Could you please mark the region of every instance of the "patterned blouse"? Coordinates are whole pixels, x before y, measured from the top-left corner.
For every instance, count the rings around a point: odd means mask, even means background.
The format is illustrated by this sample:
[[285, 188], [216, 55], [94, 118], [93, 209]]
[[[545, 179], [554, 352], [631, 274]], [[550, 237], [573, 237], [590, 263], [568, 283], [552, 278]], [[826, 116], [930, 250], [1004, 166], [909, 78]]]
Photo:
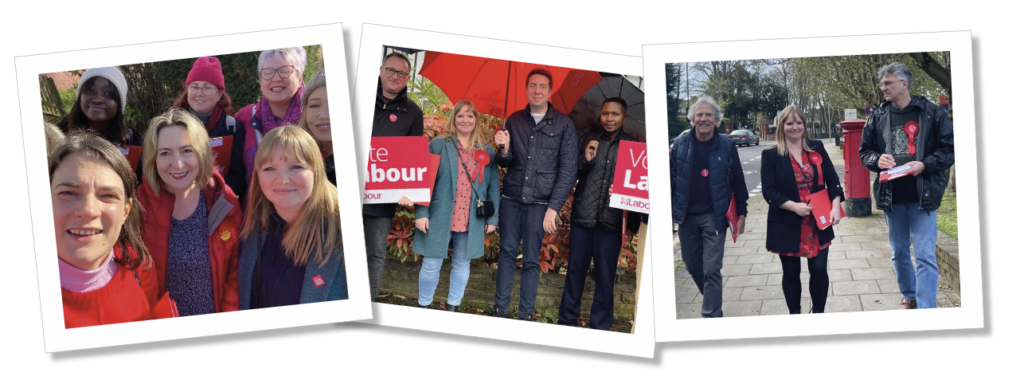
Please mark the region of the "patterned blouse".
[[457, 149], [459, 158], [457, 166], [457, 185], [451, 226], [450, 230], [454, 232], [464, 232], [468, 231], [469, 214], [472, 208], [471, 205], [472, 200], [473, 188], [470, 184], [470, 175], [466, 174], [467, 167], [470, 174], [475, 173], [478, 165], [473, 152], [464, 148], [459, 140], [455, 139]]
[[206, 203], [204, 194], [198, 190], [199, 198], [195, 211], [182, 221], [172, 217], [169, 237], [166, 276], [166, 288], [171, 298], [175, 300], [180, 316], [186, 316], [215, 313], [215, 305], [213, 291], [212, 270], [209, 253]]
[[[828, 247], [831, 243], [819, 244], [818, 230], [812, 214], [803, 217], [801, 224], [800, 243], [798, 252], [779, 252], [768, 250], [770, 252], [785, 256], [803, 257], [812, 258], [817, 256], [819, 251]], [[815, 169], [814, 165], [810, 163], [807, 152], [803, 150], [802, 157], [802, 168], [791, 154], [790, 159], [796, 181], [799, 196], [802, 202], [811, 195], [810, 191], [813, 184]]]

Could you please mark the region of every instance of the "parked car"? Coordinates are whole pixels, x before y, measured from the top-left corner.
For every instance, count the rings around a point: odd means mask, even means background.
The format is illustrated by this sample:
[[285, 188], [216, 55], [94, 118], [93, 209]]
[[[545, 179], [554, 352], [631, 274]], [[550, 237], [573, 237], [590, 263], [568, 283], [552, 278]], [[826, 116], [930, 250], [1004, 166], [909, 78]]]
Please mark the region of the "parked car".
[[729, 134], [729, 138], [733, 140], [736, 145], [750, 146], [751, 145], [759, 145], [759, 136], [749, 130], [744, 130], [734, 130]]

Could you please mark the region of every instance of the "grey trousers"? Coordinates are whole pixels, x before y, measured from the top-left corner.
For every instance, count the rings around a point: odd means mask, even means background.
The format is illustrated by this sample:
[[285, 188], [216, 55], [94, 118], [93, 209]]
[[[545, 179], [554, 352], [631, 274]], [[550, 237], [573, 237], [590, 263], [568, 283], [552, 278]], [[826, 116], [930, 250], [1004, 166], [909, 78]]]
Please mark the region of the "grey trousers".
[[722, 280], [721, 269], [723, 264], [724, 246], [726, 230], [717, 231], [715, 227], [715, 217], [713, 212], [695, 215], [688, 215], [680, 225], [678, 231], [682, 256], [685, 266], [703, 297], [701, 317], [722, 317]]
[[364, 233], [365, 239], [371, 298], [371, 302], [377, 296], [385, 265], [387, 238], [389, 232], [392, 225], [393, 217], [382, 217], [366, 215], [364, 213], [363, 217]]

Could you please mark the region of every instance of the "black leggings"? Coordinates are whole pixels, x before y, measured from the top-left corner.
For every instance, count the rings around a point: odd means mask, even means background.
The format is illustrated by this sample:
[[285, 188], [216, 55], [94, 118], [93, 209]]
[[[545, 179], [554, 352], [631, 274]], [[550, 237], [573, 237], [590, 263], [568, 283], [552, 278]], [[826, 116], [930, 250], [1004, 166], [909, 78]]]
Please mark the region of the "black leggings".
[[[812, 304], [812, 313], [824, 313], [825, 304], [829, 285], [829, 279], [827, 271], [828, 247], [818, 251], [818, 256], [807, 259], [808, 267], [810, 275], [809, 288]], [[800, 314], [802, 288], [800, 280], [801, 264], [799, 257], [779, 255], [783, 268], [782, 287], [790, 314]]]

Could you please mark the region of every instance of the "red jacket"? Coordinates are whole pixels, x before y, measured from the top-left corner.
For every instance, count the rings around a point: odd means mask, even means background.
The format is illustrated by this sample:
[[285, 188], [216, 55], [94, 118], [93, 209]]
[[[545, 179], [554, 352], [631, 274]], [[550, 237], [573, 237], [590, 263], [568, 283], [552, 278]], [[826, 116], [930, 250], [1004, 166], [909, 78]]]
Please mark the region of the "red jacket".
[[[215, 169], [213, 176], [202, 190], [205, 197], [209, 223], [218, 223], [209, 233], [208, 243], [212, 273], [213, 295], [217, 312], [233, 311], [238, 310], [237, 268], [239, 247], [239, 237], [242, 221], [242, 211], [237, 197], [225, 183], [221, 175]], [[166, 274], [171, 218], [175, 201], [175, 194], [165, 191], [157, 195], [144, 179], [140, 187], [139, 199], [143, 209], [143, 218], [146, 230], [143, 234], [143, 239], [154, 261], [160, 295], [166, 292]]]
[[[62, 288], [62, 296], [65, 328], [72, 328], [164, 318], [177, 317], [176, 306], [166, 293], [159, 293], [154, 269], [145, 270], [141, 267], [137, 269], [139, 281], [131, 270], [118, 265], [118, 270], [111, 280], [102, 288], [89, 292], [77, 293]], [[115, 246], [115, 256], [119, 258], [120, 254]]]

